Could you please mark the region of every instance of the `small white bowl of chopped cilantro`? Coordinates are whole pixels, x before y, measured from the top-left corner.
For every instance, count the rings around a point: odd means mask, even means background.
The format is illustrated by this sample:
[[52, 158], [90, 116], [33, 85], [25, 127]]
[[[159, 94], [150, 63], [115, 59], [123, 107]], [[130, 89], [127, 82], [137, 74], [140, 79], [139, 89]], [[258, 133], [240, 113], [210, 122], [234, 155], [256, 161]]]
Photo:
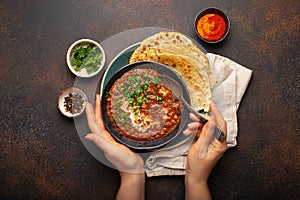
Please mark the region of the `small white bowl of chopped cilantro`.
[[76, 76], [83, 77], [91, 77], [95, 75], [99, 72], [100, 72], [103, 67], [105, 63], [105, 53], [103, 49], [100, 44], [93, 40], [89, 39], [82, 39], [75, 41], [69, 48], [67, 52], [66, 59], [67, 64], [69, 68]]

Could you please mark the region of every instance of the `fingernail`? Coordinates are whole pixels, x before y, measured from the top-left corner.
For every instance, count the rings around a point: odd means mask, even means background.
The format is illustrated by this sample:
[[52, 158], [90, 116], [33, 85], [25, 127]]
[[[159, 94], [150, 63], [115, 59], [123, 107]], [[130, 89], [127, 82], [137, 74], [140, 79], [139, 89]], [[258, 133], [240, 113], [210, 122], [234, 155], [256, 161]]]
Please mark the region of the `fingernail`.
[[183, 133], [185, 135], [187, 135], [187, 130], [184, 130]]
[[89, 111], [90, 111], [91, 107], [91, 105], [88, 101], [86, 105], [86, 110]]
[[92, 136], [89, 134], [88, 133], [85, 137], [85, 139], [91, 141], [92, 140]]

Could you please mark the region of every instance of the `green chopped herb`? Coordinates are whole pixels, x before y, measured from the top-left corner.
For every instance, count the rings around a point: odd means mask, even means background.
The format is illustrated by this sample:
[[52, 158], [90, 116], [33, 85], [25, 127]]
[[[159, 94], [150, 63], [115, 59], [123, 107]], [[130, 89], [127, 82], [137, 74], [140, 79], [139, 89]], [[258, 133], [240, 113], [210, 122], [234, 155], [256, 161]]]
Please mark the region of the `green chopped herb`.
[[137, 96], [143, 92], [142, 88], [140, 87], [138, 87], [135, 91], [135, 93]]
[[131, 82], [130, 81], [126, 81], [125, 84], [127, 86], [131, 86]]
[[128, 78], [131, 83], [131, 84], [136, 82], [137, 81], [137, 77], [135, 76], [131, 76]]
[[[149, 74], [145, 74], [141, 75], [134, 75], [129, 77], [127, 83], [126, 81], [125, 85], [130, 88], [134, 88], [133, 91], [128, 89], [129, 90], [126, 94], [127, 98], [127, 104], [131, 106], [133, 110], [135, 115], [138, 115], [143, 105], [143, 103], [149, 103], [150, 101], [148, 91], [151, 85], [149, 84], [151, 83], [155, 85], [157, 85], [161, 80], [157, 77], [150, 78]], [[162, 102], [165, 100], [161, 97], [157, 96], [156, 99], [157, 102]], [[154, 87], [154, 90], [157, 90], [157, 87]]]
[[134, 91], [130, 93], [129, 97], [134, 98], [135, 98], [136, 94], [135, 95], [135, 91]]
[[149, 74], [144, 74], [143, 76], [147, 81], [149, 78]]
[[120, 100], [117, 100], [116, 105], [115, 103], [116, 107], [120, 107], [121, 103]]
[[156, 96], [156, 101], [159, 102], [163, 102], [163, 98], [162, 97]]
[[121, 120], [122, 125], [123, 124], [125, 123], [125, 119], [123, 117]]
[[128, 101], [129, 106], [130, 105], [134, 103], [134, 98], [129, 98]]
[[118, 121], [119, 121], [117, 117], [114, 116], [113, 118], [116, 123], [118, 123]]
[[159, 83], [160, 83], [160, 79], [157, 77], [153, 77], [151, 80], [151, 82], [155, 84], [155, 85]]
[[149, 99], [146, 97], [144, 97], [144, 101], [145, 103], [149, 103]]
[[123, 93], [127, 93], [129, 89], [128, 87], [124, 87], [122, 90]]
[[140, 105], [142, 105], [143, 101], [143, 96], [139, 96], [137, 99], [137, 103]]
[[124, 113], [120, 110], [117, 110], [117, 113], [122, 116], [123, 114]]
[[102, 55], [99, 48], [91, 44], [86, 46], [81, 46], [77, 48], [72, 51], [71, 65], [72, 65], [75, 71], [81, 71], [84, 67], [89, 75], [90, 74], [98, 70], [101, 64], [102, 60]]
[[106, 92], [105, 97], [107, 97], [111, 95], [111, 93], [110, 92]]
[[124, 113], [124, 119], [127, 121], [129, 118], [129, 116]]
[[134, 106], [133, 109], [135, 111], [139, 110], [139, 106]]
[[146, 83], [146, 84], [143, 85], [143, 89], [145, 90], [149, 89], [150, 85]]

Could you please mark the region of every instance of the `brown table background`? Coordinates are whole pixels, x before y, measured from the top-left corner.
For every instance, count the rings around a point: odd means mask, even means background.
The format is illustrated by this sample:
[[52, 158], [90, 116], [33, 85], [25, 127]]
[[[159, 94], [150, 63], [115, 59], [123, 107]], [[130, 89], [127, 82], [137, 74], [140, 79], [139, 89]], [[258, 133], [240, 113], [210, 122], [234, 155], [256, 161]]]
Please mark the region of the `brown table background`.
[[[252, 0], [229, 1], [169, 0], [140, 1], [96, 0], [86, 1], [72, 0], [22, 1], [0, 1], [0, 109], [0, 199], [113, 199], [119, 187], [119, 176], [117, 171], [102, 164], [89, 153], [80, 141], [72, 120], [63, 117], [58, 111], [56, 101], [61, 90], [74, 84], [75, 77], [66, 67], [65, 54], [69, 45], [78, 38], [91, 38], [100, 42], [117, 33], [139, 27], [162, 27], [176, 30], [194, 38], [210, 52], [223, 55], [253, 70], [253, 75], [238, 112], [239, 129], [238, 146], [227, 151], [213, 171], [209, 180], [209, 186], [214, 199], [298, 199], [300, 195], [299, 96], [299, 62], [299, 15], [300, 2], [289, 0], [268, 0], [264, 1]], [[225, 41], [217, 45], [208, 45], [197, 39], [193, 29], [193, 21], [196, 14], [202, 9], [211, 6], [221, 8], [227, 13], [231, 21], [231, 30]], [[180, 176], [147, 178], [146, 187], [146, 199], [184, 199], [184, 177]]]

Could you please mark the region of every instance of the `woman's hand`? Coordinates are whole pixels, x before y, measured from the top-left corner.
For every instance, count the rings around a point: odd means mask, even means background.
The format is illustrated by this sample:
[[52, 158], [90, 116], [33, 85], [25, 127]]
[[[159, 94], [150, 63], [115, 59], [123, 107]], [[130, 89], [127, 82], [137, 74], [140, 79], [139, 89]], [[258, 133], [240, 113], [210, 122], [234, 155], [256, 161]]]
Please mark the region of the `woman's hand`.
[[220, 127], [224, 133], [226, 139], [227, 133], [227, 127], [226, 122], [217, 107], [212, 103], [211, 106], [211, 112], [215, 121], [211, 120], [203, 126], [199, 121], [200, 120], [193, 115], [190, 116], [194, 122], [188, 125], [188, 129], [184, 131], [184, 135], [194, 134], [200, 137], [195, 142], [191, 147], [188, 153], [187, 159], [186, 174], [186, 199], [210, 199], [210, 195], [209, 190], [207, 184], [208, 178], [212, 170], [227, 148], [226, 141], [221, 142], [213, 137], [214, 129], [216, 125]]
[[100, 95], [96, 95], [96, 107], [95, 111], [89, 102], [86, 107], [86, 112], [88, 123], [91, 133], [87, 134], [85, 138], [90, 141], [91, 141], [101, 149], [102, 149], [104, 153], [106, 158], [119, 170], [121, 178], [121, 186], [119, 190], [117, 195], [117, 199], [144, 199], [145, 176], [144, 175], [144, 162], [140, 155], [132, 151], [127, 147], [115, 141], [113, 137], [110, 134], [105, 128], [101, 115], [100, 104]]

